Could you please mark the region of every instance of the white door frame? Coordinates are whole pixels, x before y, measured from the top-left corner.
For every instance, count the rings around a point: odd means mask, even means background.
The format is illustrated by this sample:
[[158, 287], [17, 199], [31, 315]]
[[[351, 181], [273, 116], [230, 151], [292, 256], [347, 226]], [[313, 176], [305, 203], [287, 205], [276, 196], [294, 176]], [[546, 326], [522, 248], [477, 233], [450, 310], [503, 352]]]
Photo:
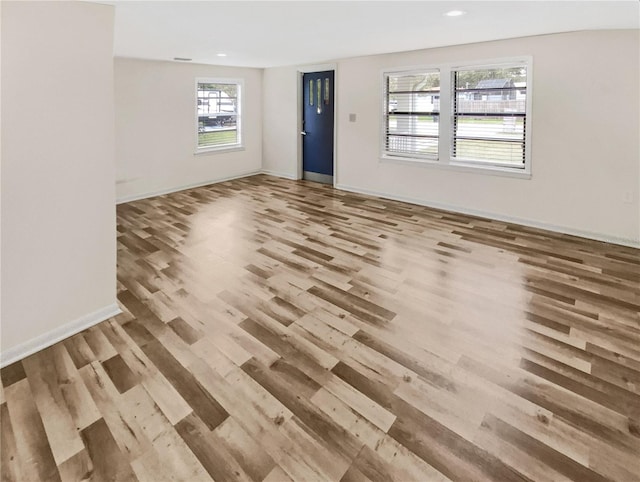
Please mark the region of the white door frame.
[[333, 187], [337, 186], [337, 145], [338, 93], [337, 84], [338, 72], [336, 63], [329, 64], [323, 64], [300, 67], [297, 70], [297, 96], [298, 100], [297, 105], [297, 152], [298, 156], [297, 169], [297, 175], [296, 179], [300, 180], [303, 176], [303, 167], [302, 130], [302, 121], [304, 104], [303, 93], [303, 74], [308, 73], [327, 71], [334, 71], [334, 96], [333, 145]]

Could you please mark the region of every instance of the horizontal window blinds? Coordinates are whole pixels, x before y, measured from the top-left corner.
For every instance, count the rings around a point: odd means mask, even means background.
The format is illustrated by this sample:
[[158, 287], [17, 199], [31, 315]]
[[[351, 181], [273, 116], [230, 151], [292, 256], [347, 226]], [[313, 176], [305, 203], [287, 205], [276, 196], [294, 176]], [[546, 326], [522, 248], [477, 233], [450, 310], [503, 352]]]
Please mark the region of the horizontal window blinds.
[[453, 71], [453, 137], [451, 157], [455, 160], [503, 165], [516, 168], [524, 168], [525, 162], [526, 103], [527, 89], [526, 81], [527, 75], [525, 66], [503, 68]]
[[440, 103], [440, 74], [436, 71], [414, 71], [410, 72], [392, 73], [385, 74], [385, 110], [384, 114], [385, 126], [384, 150], [386, 154], [430, 159], [437, 159], [438, 147]]

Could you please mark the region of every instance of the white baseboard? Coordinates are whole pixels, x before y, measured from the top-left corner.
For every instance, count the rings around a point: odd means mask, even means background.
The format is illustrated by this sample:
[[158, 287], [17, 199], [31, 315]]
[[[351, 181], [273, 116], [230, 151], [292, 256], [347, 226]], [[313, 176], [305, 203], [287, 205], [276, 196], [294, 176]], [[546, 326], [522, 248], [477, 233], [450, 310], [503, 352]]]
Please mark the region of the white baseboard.
[[0, 353], [0, 368], [4, 367], [52, 345], [116, 315], [122, 313], [122, 311], [117, 303], [113, 303], [98, 310], [87, 314], [71, 322], [38, 336]]
[[294, 180], [298, 180], [298, 179], [297, 175], [289, 173], [282, 172], [263, 169], [261, 172], [264, 174], [287, 179]]
[[606, 234], [587, 231], [535, 221], [527, 219], [509, 216], [462, 207], [449, 204], [423, 200], [376, 191], [364, 189], [347, 185], [339, 184], [335, 187], [341, 190], [395, 200], [428, 207], [465, 214], [532, 227], [565, 234], [636, 248], [640, 248], [640, 240], [623, 238], [612, 236]]
[[201, 182], [164, 189], [137, 194], [133, 194], [120, 197], [116, 199], [116, 204], [120, 204], [138, 200], [145, 199], [158, 196], [172, 193], [194, 188], [218, 183], [251, 176], [263, 173], [263, 171], [258, 169], [227, 177], [213, 179]]

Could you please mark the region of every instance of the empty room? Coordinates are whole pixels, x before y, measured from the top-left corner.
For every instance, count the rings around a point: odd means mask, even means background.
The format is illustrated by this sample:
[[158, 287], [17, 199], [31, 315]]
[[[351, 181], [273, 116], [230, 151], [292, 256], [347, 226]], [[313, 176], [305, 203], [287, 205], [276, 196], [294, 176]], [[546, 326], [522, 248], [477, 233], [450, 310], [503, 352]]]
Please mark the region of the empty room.
[[0, 472], [2, 481], [245, 481], [249, 482], [476, 481], [640, 481], [640, 2], [631, 1], [127, 1], [0, 1], [0, 188]]

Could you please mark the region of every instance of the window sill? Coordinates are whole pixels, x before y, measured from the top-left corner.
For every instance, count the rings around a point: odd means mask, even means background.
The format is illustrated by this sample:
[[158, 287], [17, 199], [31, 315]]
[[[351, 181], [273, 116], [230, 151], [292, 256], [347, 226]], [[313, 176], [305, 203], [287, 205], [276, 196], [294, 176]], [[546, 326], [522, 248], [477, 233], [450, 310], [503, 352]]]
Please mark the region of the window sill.
[[218, 153], [222, 153], [245, 150], [244, 145], [235, 145], [231, 146], [218, 147], [202, 148], [198, 148], [194, 153], [195, 156], [202, 155]]
[[400, 164], [424, 168], [432, 168], [444, 170], [473, 173], [487, 175], [524, 179], [531, 179], [531, 172], [523, 169], [517, 169], [486, 165], [473, 165], [461, 162], [451, 161], [447, 163], [441, 161], [381, 155], [380, 159], [381, 163]]

